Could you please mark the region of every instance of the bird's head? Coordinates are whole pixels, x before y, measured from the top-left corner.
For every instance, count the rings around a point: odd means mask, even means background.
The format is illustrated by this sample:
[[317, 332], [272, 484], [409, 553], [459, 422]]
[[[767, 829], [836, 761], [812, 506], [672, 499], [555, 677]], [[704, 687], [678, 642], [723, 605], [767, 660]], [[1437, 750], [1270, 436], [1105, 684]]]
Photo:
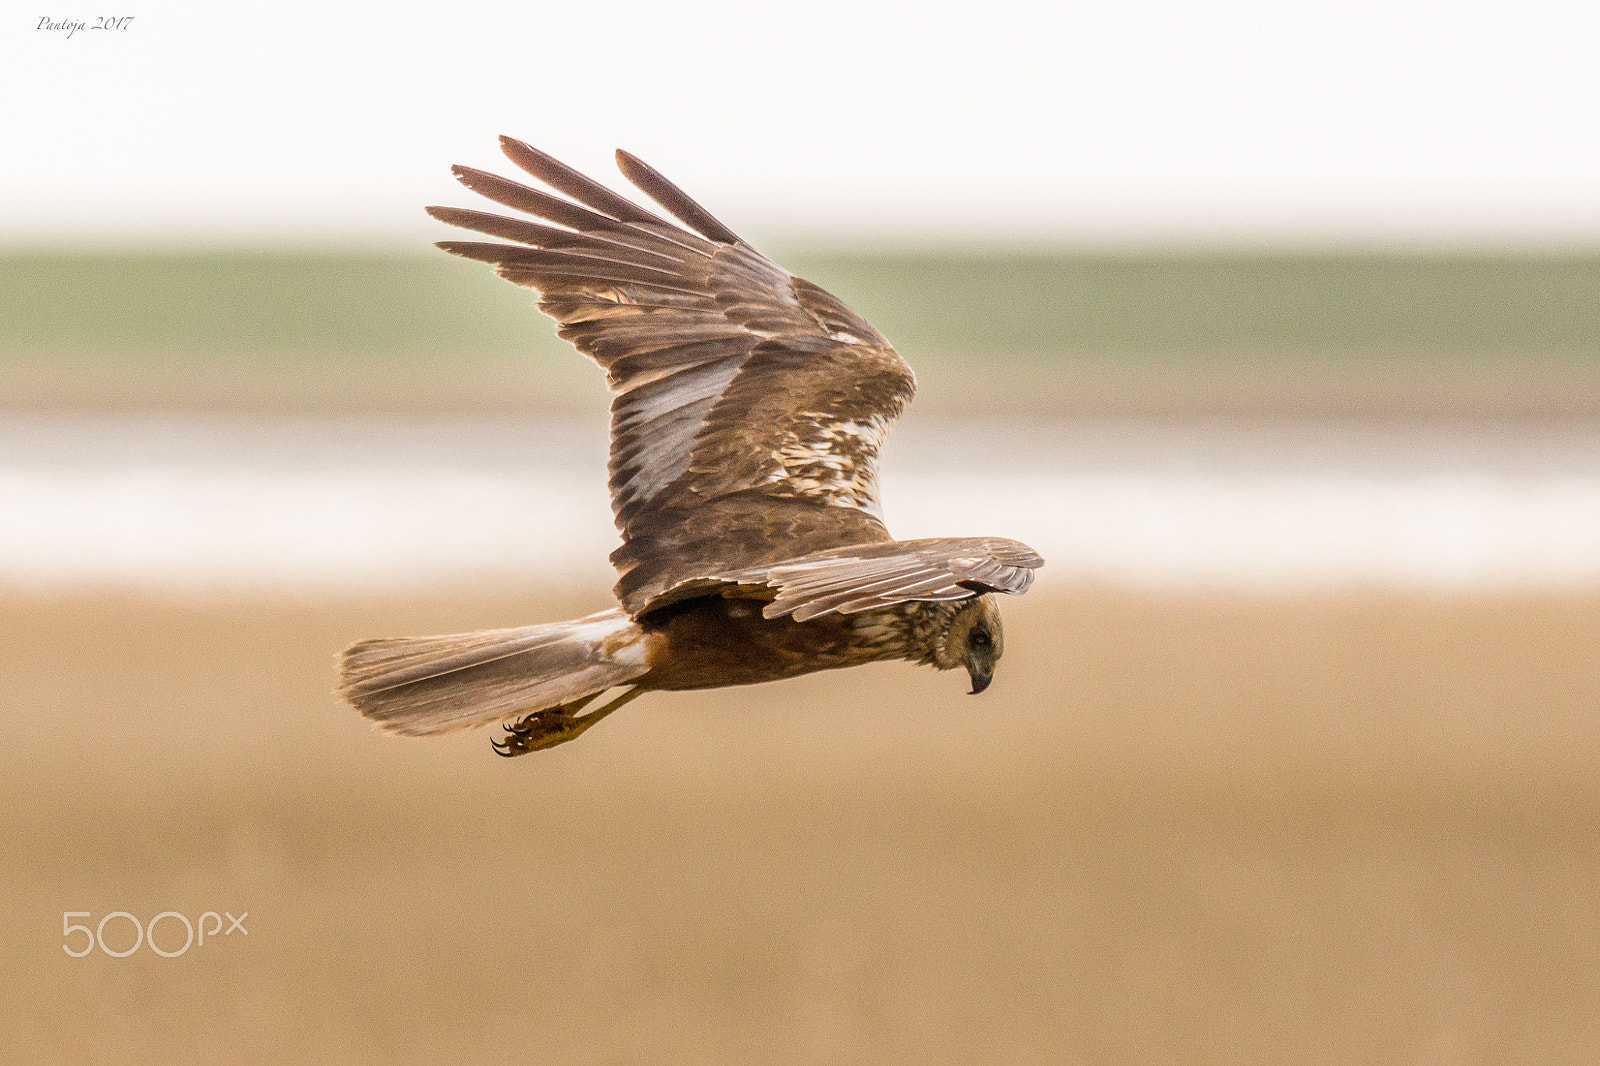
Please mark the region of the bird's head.
[[1003, 630], [999, 610], [992, 595], [983, 594], [961, 604], [953, 616], [936, 658], [936, 665], [943, 670], [964, 666], [970, 675], [972, 683], [971, 695], [982, 692], [992, 681], [996, 664], [1003, 654]]

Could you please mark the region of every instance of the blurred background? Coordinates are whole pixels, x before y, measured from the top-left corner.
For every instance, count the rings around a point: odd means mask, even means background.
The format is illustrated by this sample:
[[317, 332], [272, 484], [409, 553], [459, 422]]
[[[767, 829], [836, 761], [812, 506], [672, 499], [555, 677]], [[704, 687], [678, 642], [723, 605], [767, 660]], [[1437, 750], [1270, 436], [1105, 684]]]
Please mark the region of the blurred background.
[[[1578, 3], [819, 5], [771, 10], [697, 0], [668, 7], [461, 4], [420, 16], [365, 4], [241, 6], [154, 3], [105, 29], [93, 17], [21, 16], [0, 32], [9, 167], [0, 172], [0, 843], [4, 845], [0, 1044], [25, 1061], [1589, 1062], [1600, 1045], [1600, 15]], [[453, 235], [422, 214], [426, 203], [481, 206], [449, 178], [452, 162], [512, 173], [494, 138], [508, 133], [614, 185], [622, 145], [660, 168], [760, 250], [840, 296], [884, 331], [917, 370], [919, 398], [890, 438], [882, 481], [890, 528], [900, 537], [994, 533], [1034, 545], [1049, 561], [1028, 597], [1005, 603], [1008, 655], [980, 701], [949, 676], [901, 664], [746, 689], [649, 697], [579, 743], [511, 762], [493, 758], [486, 733], [412, 742], [378, 735], [330, 694], [336, 653], [367, 636], [433, 633], [571, 617], [603, 607], [615, 541], [606, 497], [603, 375], [557, 339], [529, 293], [428, 246]], [[90, 954], [62, 930], [123, 913], [249, 913], [241, 931], [177, 952], [178, 918], [103, 925]]]

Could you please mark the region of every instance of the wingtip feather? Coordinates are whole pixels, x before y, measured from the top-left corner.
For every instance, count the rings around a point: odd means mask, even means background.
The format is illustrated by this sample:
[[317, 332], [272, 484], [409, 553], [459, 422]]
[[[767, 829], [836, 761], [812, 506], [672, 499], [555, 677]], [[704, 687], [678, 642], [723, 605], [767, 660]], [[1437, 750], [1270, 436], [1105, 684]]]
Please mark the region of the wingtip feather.
[[742, 240], [709, 212], [648, 164], [620, 147], [615, 153], [616, 165], [628, 180], [680, 221], [709, 240], [730, 244], [740, 244]]
[[562, 170], [567, 169], [551, 156], [519, 139], [503, 134], [499, 136], [499, 145], [503, 154], [521, 169], [543, 180], [548, 180], [545, 175], [552, 170]]

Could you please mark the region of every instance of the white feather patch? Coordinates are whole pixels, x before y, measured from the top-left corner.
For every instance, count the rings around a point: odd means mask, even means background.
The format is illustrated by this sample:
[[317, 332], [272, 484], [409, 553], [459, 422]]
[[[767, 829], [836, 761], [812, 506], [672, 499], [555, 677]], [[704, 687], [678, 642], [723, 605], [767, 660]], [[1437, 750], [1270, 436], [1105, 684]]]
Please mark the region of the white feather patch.
[[795, 425], [772, 454], [773, 469], [765, 477], [766, 484], [789, 484], [796, 495], [819, 499], [828, 505], [857, 508], [882, 519], [881, 503], [878, 498], [877, 457], [891, 425], [890, 417], [877, 413], [864, 420], [835, 420], [823, 412], [799, 412]]

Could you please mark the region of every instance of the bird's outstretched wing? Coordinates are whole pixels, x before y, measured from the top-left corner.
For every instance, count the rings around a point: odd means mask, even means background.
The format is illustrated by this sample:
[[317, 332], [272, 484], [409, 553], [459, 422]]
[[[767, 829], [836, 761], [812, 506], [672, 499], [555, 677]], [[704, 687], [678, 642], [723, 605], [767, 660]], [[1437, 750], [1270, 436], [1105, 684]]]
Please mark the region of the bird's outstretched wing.
[[605, 367], [613, 393], [609, 470], [614, 515], [624, 543], [611, 557], [620, 574], [616, 594], [627, 612], [638, 616], [666, 591], [694, 579], [785, 560], [840, 546], [889, 541], [877, 496], [877, 459], [884, 436], [915, 390], [910, 369], [877, 330], [831, 295], [767, 260], [646, 164], [619, 150], [618, 165], [629, 179], [685, 225], [674, 225], [520, 141], [502, 137], [502, 148], [512, 161], [570, 200], [465, 166], [453, 169], [463, 184], [500, 204], [539, 217], [544, 223], [456, 208], [429, 207], [434, 218], [516, 243], [440, 242], [446, 251], [494, 264], [505, 279], [539, 290], [539, 307], [559, 322], [559, 334]]
[[806, 556], [687, 581], [656, 598], [660, 605], [722, 589], [724, 595], [748, 595], [769, 601], [762, 611], [767, 618], [790, 616], [801, 622], [835, 611], [845, 615], [912, 601], [960, 600], [985, 592], [1025, 593], [1033, 581], [1033, 571], [1043, 565], [1043, 559], [1025, 545], [1007, 538], [939, 538], [854, 545], [814, 553]]

